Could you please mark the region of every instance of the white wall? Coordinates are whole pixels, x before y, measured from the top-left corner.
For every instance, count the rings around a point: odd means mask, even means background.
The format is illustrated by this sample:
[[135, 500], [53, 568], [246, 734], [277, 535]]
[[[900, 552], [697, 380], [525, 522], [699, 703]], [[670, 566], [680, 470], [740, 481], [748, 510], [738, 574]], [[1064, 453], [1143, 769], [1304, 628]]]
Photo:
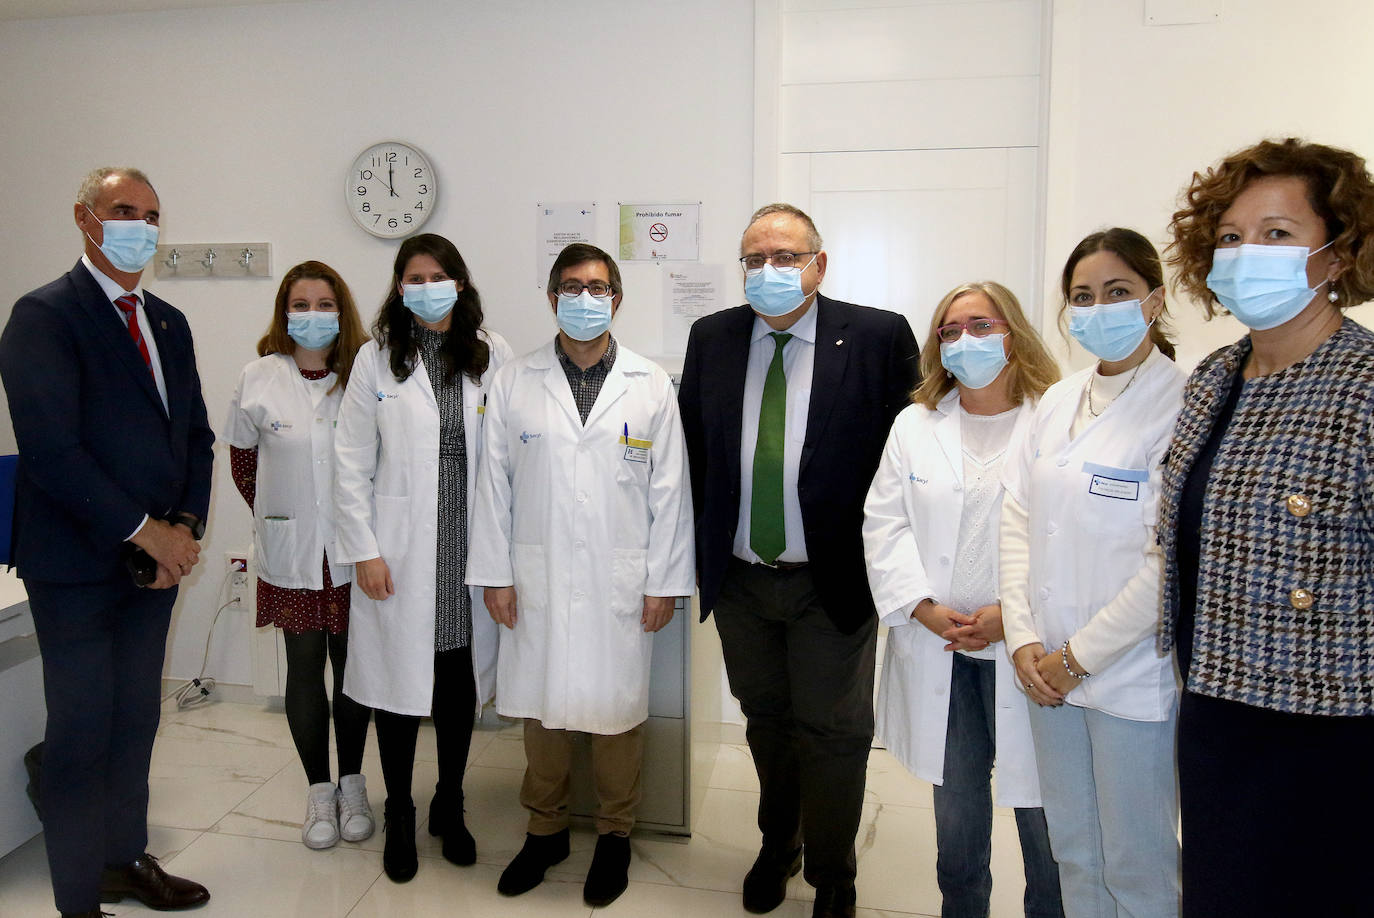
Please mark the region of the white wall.
[[[0, 23], [0, 113], [7, 140], [6, 230], [0, 252], [0, 322], [16, 297], [69, 269], [81, 252], [70, 209], [81, 176], [94, 165], [129, 163], [147, 171], [162, 197], [164, 242], [270, 241], [275, 275], [305, 258], [321, 258], [341, 271], [370, 319], [385, 289], [396, 244], [373, 239], [354, 225], [342, 203], [345, 173], [354, 156], [374, 141], [403, 138], [429, 154], [441, 182], [441, 202], [426, 228], [453, 238], [467, 260], [492, 325], [520, 352], [536, 346], [555, 330], [534, 272], [534, 206], [537, 201], [597, 200], [599, 245], [615, 252], [618, 201], [702, 201], [702, 260], [731, 263], [752, 202], [752, 6], [735, 0], [467, 0], [395, 0], [387, 4], [335, 1]], [[236, 379], [266, 324], [278, 280], [156, 281], [149, 270], [148, 286], [187, 313], [193, 329], [210, 421], [219, 428]], [[249, 543], [250, 515], [232, 485], [221, 448], [204, 557], [178, 602], [166, 671], [177, 678], [196, 674], [221, 581], [224, 553]], [[625, 344], [653, 357], [663, 352], [659, 266], [623, 265], [627, 295], [615, 328]], [[223, 682], [250, 683], [246, 616], [226, 613], [216, 630], [208, 671]], [[0, 449], [13, 449], [12, 434], [4, 422]]]
[[[1066, 256], [1085, 234], [1110, 225], [1136, 228], [1164, 247], [1169, 219], [1193, 173], [1265, 137], [1297, 136], [1350, 149], [1374, 159], [1374, 120], [1369, 113], [1369, 87], [1374, 85], [1374, 62], [1367, 45], [1374, 32], [1374, 5], [1365, 0], [1232, 0], [1223, 4], [1220, 21], [1204, 25], [1146, 26], [1146, 0], [1054, 0], [1053, 9], [1044, 296], [1047, 340], [1063, 345], [1053, 320], [1062, 298], [1056, 285]], [[1169, 303], [1178, 333], [1180, 363], [1186, 366], [1244, 334], [1241, 325], [1229, 316], [1204, 323], [1197, 305], [1175, 296]], [[1363, 306], [1350, 313], [1369, 325], [1374, 307]], [[1074, 347], [1073, 365], [1088, 364], [1083, 351]], [[1204, 0], [1198, 7], [1217, 7], [1215, 0]]]

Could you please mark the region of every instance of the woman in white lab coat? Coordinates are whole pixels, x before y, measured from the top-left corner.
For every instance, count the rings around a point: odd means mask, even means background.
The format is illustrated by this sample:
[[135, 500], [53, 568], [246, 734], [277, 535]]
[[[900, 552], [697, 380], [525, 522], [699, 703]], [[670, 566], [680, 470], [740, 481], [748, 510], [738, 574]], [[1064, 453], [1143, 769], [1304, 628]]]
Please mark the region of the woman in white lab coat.
[[439, 781], [429, 810], [429, 832], [443, 837], [443, 855], [454, 864], [475, 863], [475, 842], [464, 823], [462, 781], [476, 711], [490, 697], [496, 647], [494, 626], [465, 582], [472, 486], [480, 451], [482, 406], [492, 374], [512, 353], [503, 338], [483, 328], [480, 300], [459, 251], [442, 236], [422, 234], [403, 241], [394, 262], [393, 281], [374, 325], [374, 338], [359, 353], [342, 406], [336, 438], [338, 539], [342, 559], [356, 563], [346, 694], [375, 709], [378, 743], [387, 790], [384, 868], [394, 882], [410, 880], [418, 867], [411, 782], [419, 718], [433, 714], [438, 749]]
[[1162, 320], [1165, 310], [1162, 267], [1152, 243], [1133, 230], [1114, 228], [1085, 237], [1069, 257], [1061, 279], [1071, 335], [1099, 360], [1050, 388], [1039, 403], [1023, 447], [1005, 466], [1000, 565], [1006, 644], [1028, 697], [1043, 805], [1060, 874], [1066, 916], [1168, 918], [1178, 915], [1177, 798], [1174, 765], [1176, 687], [1172, 660], [1157, 651], [1161, 563], [1154, 532], [1161, 465], [1180, 405], [1185, 375], [1172, 361], [1173, 348]]
[[[360, 841], [372, 835], [374, 825], [360, 768], [370, 711], [342, 692], [346, 661], [352, 569], [338, 560], [333, 509], [334, 427], [354, 357], [367, 337], [347, 285], [333, 269], [318, 261], [306, 261], [286, 271], [278, 290], [269, 329], [256, 346], [260, 357], [243, 368], [224, 426], [234, 482], [254, 514], [257, 627], [278, 626], [283, 632], [287, 664], [285, 703], [288, 724], [309, 783], [302, 839], [309, 848], [329, 848], [339, 840]], [[333, 717], [340, 778], [337, 786], [331, 781], [328, 749], [330, 706], [323, 675], [327, 656], [333, 673]]]
[[882, 622], [890, 627], [878, 698], [876, 732], [906, 769], [934, 784], [938, 882], [943, 896], [942, 914], [951, 918], [982, 918], [988, 914], [991, 889], [992, 769], [996, 760], [998, 805], [1014, 807], [1026, 877], [1025, 914], [1037, 918], [1062, 917], [1057, 869], [1052, 857], [1040, 797], [1025, 703], [1008, 656], [1002, 652], [1001, 608], [997, 600], [997, 539], [1002, 490], [1000, 473], [1006, 454], [1015, 454], [1041, 394], [1059, 377], [1057, 366], [1010, 291], [998, 283], [964, 283], [947, 294], [936, 309], [922, 354], [922, 384], [894, 423], [865, 503], [864, 538], [870, 585]]

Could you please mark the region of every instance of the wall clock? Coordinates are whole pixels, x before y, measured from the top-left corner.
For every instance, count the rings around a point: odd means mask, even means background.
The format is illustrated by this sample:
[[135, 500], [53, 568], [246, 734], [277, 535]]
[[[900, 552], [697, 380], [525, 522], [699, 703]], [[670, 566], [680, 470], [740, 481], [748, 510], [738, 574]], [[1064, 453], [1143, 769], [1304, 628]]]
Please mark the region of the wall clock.
[[437, 181], [429, 160], [414, 146], [399, 141], [386, 141], [372, 145], [355, 158], [345, 184], [345, 199], [350, 212], [359, 226], [375, 236], [391, 239], [405, 237], [419, 230], [431, 214], [437, 202]]

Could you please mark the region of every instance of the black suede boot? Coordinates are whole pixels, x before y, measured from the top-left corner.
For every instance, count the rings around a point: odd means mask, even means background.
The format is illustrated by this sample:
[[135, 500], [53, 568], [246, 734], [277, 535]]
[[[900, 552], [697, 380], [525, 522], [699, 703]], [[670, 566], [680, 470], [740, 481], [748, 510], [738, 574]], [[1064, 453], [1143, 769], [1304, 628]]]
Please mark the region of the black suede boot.
[[415, 808], [411, 799], [395, 800], [388, 798], [385, 803], [385, 822], [384, 829], [386, 836], [383, 857], [384, 870], [389, 879], [397, 883], [407, 882], [415, 876], [418, 868], [418, 859], [415, 836]]
[[[466, 827], [463, 807], [464, 799], [461, 792], [451, 804], [447, 804], [440, 818], [444, 821], [442, 852], [445, 859], [459, 866], [469, 866], [476, 862], [475, 839]], [[431, 833], [433, 833], [434, 808], [431, 806]]]
[[541, 883], [548, 868], [566, 859], [569, 854], [569, 830], [565, 829], [551, 835], [535, 835], [527, 833], [523, 847], [503, 872], [498, 882], [498, 891], [505, 896], [519, 895], [532, 889]]

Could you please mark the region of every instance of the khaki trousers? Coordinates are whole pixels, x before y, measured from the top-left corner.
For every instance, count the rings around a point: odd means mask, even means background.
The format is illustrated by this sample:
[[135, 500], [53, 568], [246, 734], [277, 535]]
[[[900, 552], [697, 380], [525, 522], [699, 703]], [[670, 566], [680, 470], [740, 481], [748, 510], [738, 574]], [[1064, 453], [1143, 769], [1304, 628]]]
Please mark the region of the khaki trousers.
[[[527, 831], [533, 835], [550, 835], [568, 828], [569, 822], [570, 776], [573, 738], [579, 734], [575, 731], [545, 728], [537, 719], [524, 719], [524, 742], [527, 765], [520, 793], [520, 802], [530, 813]], [[590, 739], [595, 787], [599, 805], [596, 826], [598, 834], [628, 835], [634, 823], [634, 814], [641, 797], [641, 767], [643, 755], [643, 723], [626, 732], [613, 735], [583, 734]]]

